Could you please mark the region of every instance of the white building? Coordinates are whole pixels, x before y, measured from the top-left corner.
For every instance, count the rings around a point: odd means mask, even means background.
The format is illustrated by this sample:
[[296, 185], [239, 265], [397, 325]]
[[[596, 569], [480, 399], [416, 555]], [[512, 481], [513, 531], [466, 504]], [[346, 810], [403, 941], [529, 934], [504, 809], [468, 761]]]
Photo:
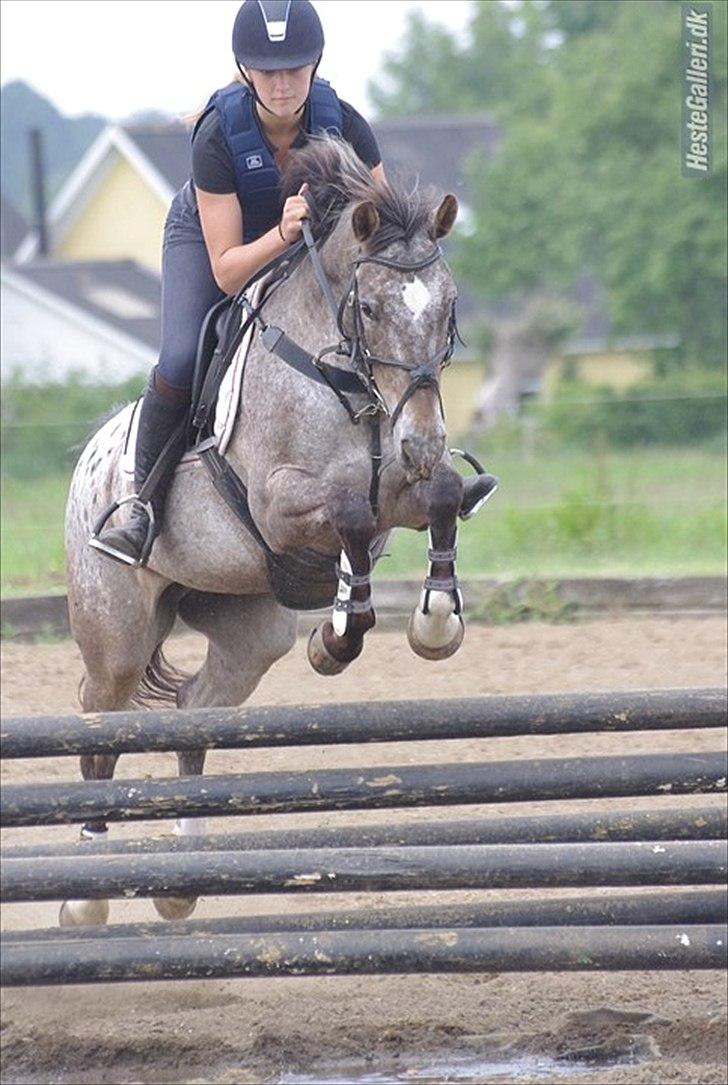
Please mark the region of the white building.
[[39, 260], [24, 265], [6, 264], [0, 265], [0, 379], [4, 383], [17, 372], [26, 380], [40, 383], [62, 380], [75, 372], [92, 381], [115, 383], [148, 371], [156, 361], [160, 335], [160, 283], [158, 275], [132, 261], [84, 261], [71, 263]]

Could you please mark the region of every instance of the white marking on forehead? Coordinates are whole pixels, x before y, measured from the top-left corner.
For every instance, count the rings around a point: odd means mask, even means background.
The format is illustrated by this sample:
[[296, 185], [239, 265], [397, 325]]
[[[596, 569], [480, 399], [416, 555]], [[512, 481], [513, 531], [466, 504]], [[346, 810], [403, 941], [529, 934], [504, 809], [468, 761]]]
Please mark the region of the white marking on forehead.
[[419, 278], [415, 277], [414, 282], [406, 284], [403, 288], [403, 295], [405, 303], [416, 319], [420, 316], [432, 299], [429, 289]]

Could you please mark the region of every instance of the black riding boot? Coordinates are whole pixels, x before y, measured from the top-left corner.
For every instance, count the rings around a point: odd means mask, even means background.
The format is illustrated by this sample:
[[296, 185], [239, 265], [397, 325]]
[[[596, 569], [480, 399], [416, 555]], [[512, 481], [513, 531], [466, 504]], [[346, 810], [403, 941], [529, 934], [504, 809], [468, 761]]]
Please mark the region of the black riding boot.
[[479, 473], [479, 474], [465, 478], [463, 493], [459, 515], [462, 520], [467, 520], [474, 516], [497, 489], [498, 483], [495, 477], [487, 473]]
[[[153, 540], [161, 529], [165, 500], [179, 459], [184, 449], [184, 433], [180, 432], [179, 438], [149, 499], [154, 515], [151, 525], [149, 516], [142, 504], [132, 503], [128, 522], [122, 526], [104, 529], [97, 537], [92, 538], [90, 545], [113, 559], [132, 566], [145, 564]], [[134, 491], [139, 492], [155, 464], [161, 451], [184, 416], [189, 406], [187, 395], [168, 385], [156, 375], [156, 370], [151, 373], [140, 408], [135, 454]]]

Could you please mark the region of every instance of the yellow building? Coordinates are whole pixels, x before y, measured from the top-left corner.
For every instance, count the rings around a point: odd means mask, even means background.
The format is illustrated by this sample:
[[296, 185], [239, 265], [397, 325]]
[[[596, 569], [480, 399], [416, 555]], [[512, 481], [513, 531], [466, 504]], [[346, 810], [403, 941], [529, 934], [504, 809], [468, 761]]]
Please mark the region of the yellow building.
[[546, 398], [553, 399], [558, 393], [559, 384], [566, 379], [578, 381], [592, 387], [612, 388], [613, 392], [621, 392], [654, 376], [654, 359], [651, 351], [656, 347], [677, 346], [677, 341], [657, 342], [656, 337], [652, 337], [650, 349], [636, 345], [630, 348], [628, 341], [619, 341], [613, 346], [597, 346], [589, 351], [572, 349], [550, 360], [544, 374], [542, 389]]
[[[160, 276], [163, 225], [174, 194], [191, 174], [190, 133], [181, 122], [151, 125], [110, 126], [99, 135], [53, 200], [48, 213], [49, 260], [72, 263], [129, 261]], [[463, 193], [462, 163], [476, 144], [494, 153], [497, 131], [488, 117], [449, 117], [383, 120], [373, 126], [387, 165], [411, 168], [446, 191], [457, 191], [467, 216]], [[652, 349], [677, 345], [673, 342], [642, 335], [608, 342], [604, 334], [607, 323], [593, 285], [581, 284], [580, 298], [590, 316], [591, 340], [572, 340], [548, 363], [541, 382], [525, 391], [556, 399], [558, 385], [567, 375], [592, 386], [601, 385], [620, 390], [645, 380], [653, 372]], [[451, 434], [463, 433], [468, 428], [485, 371], [484, 362], [460, 350], [443, 379], [443, 395]], [[463, 326], [482, 315], [486, 309], [463, 288], [459, 307]], [[39, 254], [36, 232], [31, 230], [15, 253], [16, 263], [31, 264]]]
[[[109, 127], [100, 134], [65, 183], [50, 207], [48, 217], [49, 257], [55, 260], [78, 261], [101, 260], [129, 260], [160, 274], [163, 226], [172, 198], [189, 173], [189, 136], [181, 125]], [[25, 239], [15, 254], [15, 260], [20, 264], [32, 261], [38, 255], [38, 239], [33, 231]]]

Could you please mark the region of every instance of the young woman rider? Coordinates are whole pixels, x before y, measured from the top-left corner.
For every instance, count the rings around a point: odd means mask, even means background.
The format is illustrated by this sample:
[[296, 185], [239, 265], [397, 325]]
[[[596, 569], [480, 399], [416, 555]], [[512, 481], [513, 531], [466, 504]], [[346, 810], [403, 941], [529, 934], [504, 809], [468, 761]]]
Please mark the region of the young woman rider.
[[[174, 197], [164, 228], [162, 272], [162, 330], [160, 358], [147, 384], [140, 410], [135, 465], [135, 488], [138, 492], [161, 451], [189, 407], [199, 333], [208, 310], [226, 295], [235, 294], [259, 269], [286, 250], [301, 235], [301, 222], [308, 210], [303, 191], [281, 203], [278, 188], [281, 168], [291, 148], [303, 145], [311, 132], [332, 129], [350, 143], [378, 181], [385, 181], [377, 142], [366, 120], [316, 74], [325, 44], [320, 19], [309, 0], [244, 0], [233, 27], [232, 46], [241, 79], [214, 93], [197, 121], [192, 136], [192, 177]], [[125, 525], [106, 529], [90, 544], [109, 556], [130, 565], [139, 565], [150, 527], [149, 518], [141, 505], [134, 505]], [[159, 532], [166, 495], [174, 472], [174, 463], [157, 484], [152, 500], [155, 533]]]
[[[206, 313], [226, 295], [235, 294], [256, 272], [298, 239], [308, 208], [302, 191], [282, 204], [279, 193], [280, 170], [291, 148], [302, 146], [311, 132], [333, 130], [349, 142], [380, 184], [386, 182], [378, 146], [369, 124], [351, 105], [341, 100], [326, 81], [315, 77], [325, 45], [320, 19], [309, 0], [244, 0], [233, 27], [232, 47], [242, 82], [236, 81], [214, 93], [197, 121], [192, 134], [192, 177], [174, 198], [164, 228], [162, 274], [162, 339], [159, 361], [149, 379], [140, 410], [135, 465], [135, 488], [138, 492], [172, 433], [189, 408], [198, 338]], [[135, 503], [126, 524], [103, 530], [90, 545], [117, 560], [133, 566], [141, 564], [151, 524], [143, 506]], [[482, 474], [466, 480], [461, 516], [468, 519], [496, 487], [492, 476]], [[154, 515], [153, 534], [159, 533], [166, 495], [174, 473], [174, 462], [159, 480], [151, 499]]]

